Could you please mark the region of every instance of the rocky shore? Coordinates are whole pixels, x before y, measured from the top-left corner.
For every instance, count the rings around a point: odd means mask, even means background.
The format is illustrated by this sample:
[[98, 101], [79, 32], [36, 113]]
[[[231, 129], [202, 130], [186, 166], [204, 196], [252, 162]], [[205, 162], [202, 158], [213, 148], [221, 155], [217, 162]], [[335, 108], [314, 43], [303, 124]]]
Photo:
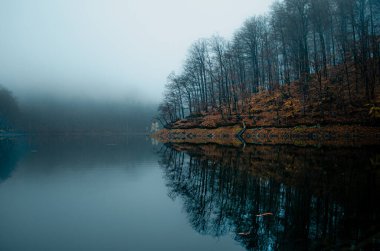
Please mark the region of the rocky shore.
[[248, 128], [238, 137], [239, 133], [243, 131], [243, 125], [222, 127], [213, 129], [196, 128], [180, 129], [163, 129], [151, 135], [160, 142], [166, 143], [170, 142], [175, 143], [189, 143], [200, 144], [213, 143], [225, 145], [256, 144], [270, 144], [268, 145], [283, 144], [305, 146], [320, 146], [324, 145], [337, 146], [355, 146], [376, 145], [380, 144], [380, 127], [352, 125], [337, 125], [315, 126], [299, 126], [287, 128], [285, 127], [264, 127]]

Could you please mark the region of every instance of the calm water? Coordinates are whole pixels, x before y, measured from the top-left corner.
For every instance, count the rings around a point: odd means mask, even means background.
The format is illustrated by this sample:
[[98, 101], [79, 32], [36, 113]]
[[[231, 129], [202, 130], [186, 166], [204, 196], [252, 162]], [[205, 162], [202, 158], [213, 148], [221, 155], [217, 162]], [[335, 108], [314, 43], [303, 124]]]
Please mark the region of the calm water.
[[[378, 148], [332, 149], [300, 148], [281, 146], [248, 146], [244, 149], [209, 145], [173, 145], [169, 146], [155, 145], [144, 136], [99, 137], [71, 137], [0, 140], [0, 250], [296, 250], [351, 247], [373, 250], [379, 247], [379, 177], [380, 153]], [[274, 215], [256, 216], [263, 213], [270, 213]]]

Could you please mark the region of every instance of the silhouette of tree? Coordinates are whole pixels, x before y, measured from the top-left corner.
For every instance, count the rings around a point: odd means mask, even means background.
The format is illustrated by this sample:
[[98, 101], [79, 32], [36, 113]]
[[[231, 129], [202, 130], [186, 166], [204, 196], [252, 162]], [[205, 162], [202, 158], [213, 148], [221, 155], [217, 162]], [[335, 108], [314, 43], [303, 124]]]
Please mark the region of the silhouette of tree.
[[[160, 114], [169, 124], [177, 120], [190, 116], [194, 116], [216, 111], [224, 118], [226, 114], [247, 114], [251, 110], [246, 106], [251, 95], [266, 90], [271, 91], [291, 82], [296, 83], [301, 94], [302, 115], [306, 116], [312, 109], [311, 101], [316, 100], [322, 119], [326, 113], [333, 114], [333, 107], [343, 110], [345, 114], [349, 114], [349, 106], [358, 107], [364, 104], [355, 102], [355, 97], [364, 97], [367, 103], [375, 99], [376, 87], [380, 85], [380, 46], [380, 4], [374, 0], [283, 0], [274, 3], [269, 14], [265, 16], [255, 16], [247, 19], [237, 31], [230, 42], [218, 36], [214, 36], [209, 39], [200, 39], [191, 46], [182, 70], [179, 74], [169, 76], [163, 103], [160, 107]], [[314, 98], [314, 89], [312, 82], [317, 83], [317, 94]], [[334, 93], [331, 89], [339, 89]], [[329, 106], [325, 107], [327, 101]]]

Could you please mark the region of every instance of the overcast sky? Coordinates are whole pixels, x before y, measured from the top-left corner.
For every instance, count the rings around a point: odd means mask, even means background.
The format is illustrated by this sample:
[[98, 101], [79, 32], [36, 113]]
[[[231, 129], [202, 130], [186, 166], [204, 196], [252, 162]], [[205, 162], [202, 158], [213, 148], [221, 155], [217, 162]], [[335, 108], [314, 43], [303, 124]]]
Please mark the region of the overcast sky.
[[133, 97], [145, 100], [152, 100], [156, 102], [160, 99], [167, 76], [172, 70], [179, 70], [191, 43], [200, 38], [217, 34], [229, 38], [245, 19], [253, 15], [266, 13], [273, 1], [254, 0], [95, 0], [0, 0], [0, 84], [12, 90], [15, 95], [22, 98], [31, 93], [98, 98], [122, 98]]

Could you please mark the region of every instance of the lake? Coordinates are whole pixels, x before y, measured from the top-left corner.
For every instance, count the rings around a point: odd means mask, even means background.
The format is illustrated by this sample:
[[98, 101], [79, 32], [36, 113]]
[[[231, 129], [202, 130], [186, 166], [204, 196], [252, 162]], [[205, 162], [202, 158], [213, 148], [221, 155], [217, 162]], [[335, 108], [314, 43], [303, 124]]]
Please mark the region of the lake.
[[132, 135], [112, 136], [72, 136], [37, 137], [35, 136], [0, 140], [0, 250], [304, 250], [337, 249], [347, 247], [374, 250], [380, 247], [379, 232], [379, 180], [380, 152], [378, 147], [365, 148], [308, 148], [285, 146], [248, 145], [244, 147], [231, 147], [216, 145], [193, 145], [179, 144], [161, 145], [145, 136]]

